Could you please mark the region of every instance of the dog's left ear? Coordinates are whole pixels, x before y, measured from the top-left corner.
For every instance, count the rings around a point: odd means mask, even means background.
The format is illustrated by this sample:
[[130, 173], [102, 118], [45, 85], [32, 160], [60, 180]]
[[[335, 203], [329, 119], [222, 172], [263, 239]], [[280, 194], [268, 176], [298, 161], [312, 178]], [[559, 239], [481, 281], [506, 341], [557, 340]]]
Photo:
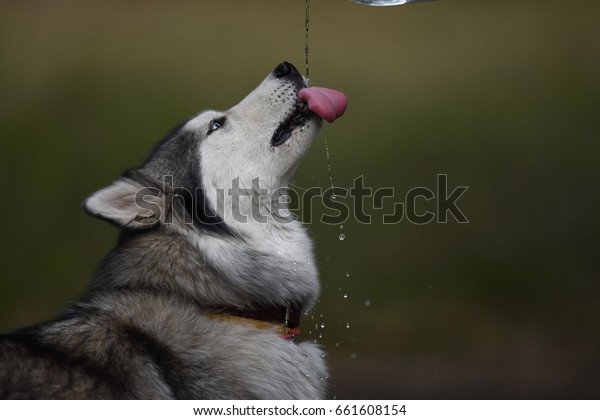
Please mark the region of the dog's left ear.
[[164, 218], [165, 206], [165, 199], [158, 188], [145, 187], [124, 176], [107, 187], [98, 191], [86, 199], [83, 204], [84, 211], [90, 215], [107, 221], [119, 227], [129, 229], [146, 229], [157, 225]]

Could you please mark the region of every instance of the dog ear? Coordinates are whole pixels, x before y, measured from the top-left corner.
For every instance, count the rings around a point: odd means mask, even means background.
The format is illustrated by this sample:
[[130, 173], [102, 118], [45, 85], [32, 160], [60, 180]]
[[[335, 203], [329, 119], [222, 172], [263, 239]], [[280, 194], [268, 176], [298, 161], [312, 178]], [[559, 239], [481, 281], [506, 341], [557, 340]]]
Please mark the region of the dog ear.
[[90, 215], [107, 221], [119, 227], [130, 229], [146, 229], [156, 226], [164, 218], [165, 210], [165, 199], [159, 188], [145, 187], [128, 178], [121, 178], [105, 188], [98, 191], [86, 199], [83, 204], [84, 211]]

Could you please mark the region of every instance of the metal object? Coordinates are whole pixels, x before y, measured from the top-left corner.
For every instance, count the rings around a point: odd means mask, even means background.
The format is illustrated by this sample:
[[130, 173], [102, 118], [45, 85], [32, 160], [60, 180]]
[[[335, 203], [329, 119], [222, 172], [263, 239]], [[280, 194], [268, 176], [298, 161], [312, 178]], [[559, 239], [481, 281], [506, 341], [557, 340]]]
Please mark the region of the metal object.
[[428, 1], [433, 1], [431, 0], [351, 0], [357, 3], [372, 6], [387, 6], [402, 5], [410, 3]]

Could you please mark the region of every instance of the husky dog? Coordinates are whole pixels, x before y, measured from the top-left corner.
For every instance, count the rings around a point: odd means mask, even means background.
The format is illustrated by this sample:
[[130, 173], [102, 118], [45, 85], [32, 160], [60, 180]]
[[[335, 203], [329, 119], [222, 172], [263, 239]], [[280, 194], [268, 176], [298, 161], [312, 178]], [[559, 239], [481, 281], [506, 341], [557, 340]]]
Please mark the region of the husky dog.
[[255, 399], [316, 399], [325, 397], [327, 373], [321, 348], [311, 343], [294, 343], [301, 312], [311, 309], [320, 289], [310, 241], [303, 227], [287, 210], [276, 192], [285, 188], [321, 126], [322, 119], [332, 121], [343, 114], [347, 102], [342, 93], [326, 88], [307, 88], [305, 79], [288, 62], [283, 62], [248, 96], [227, 112], [206, 111], [179, 126], [159, 144], [141, 167], [126, 171], [116, 182], [90, 196], [82, 205], [86, 212], [122, 229], [117, 246], [103, 259], [85, 295], [53, 321], [0, 336], [0, 397], [7, 399]]

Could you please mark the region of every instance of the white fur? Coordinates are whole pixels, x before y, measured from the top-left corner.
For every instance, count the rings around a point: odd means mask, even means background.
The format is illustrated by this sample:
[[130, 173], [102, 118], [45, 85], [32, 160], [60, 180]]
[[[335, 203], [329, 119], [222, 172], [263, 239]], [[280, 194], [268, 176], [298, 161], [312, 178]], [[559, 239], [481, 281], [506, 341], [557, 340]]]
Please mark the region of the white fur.
[[[313, 118], [304, 126], [295, 129], [290, 139], [280, 146], [271, 146], [271, 139], [275, 130], [296, 107], [296, 93], [291, 83], [269, 76], [260, 85], [238, 104], [225, 112], [205, 111], [187, 123], [185, 129], [201, 132], [208, 129], [210, 122], [219, 117], [226, 117], [225, 125], [200, 142], [201, 177], [206, 195], [225, 223], [243, 236], [245, 241], [236, 244], [218, 237], [212, 237], [187, 230], [186, 237], [209, 257], [211, 262], [230, 278], [235, 278], [247, 271], [244, 263], [250, 253], [259, 253], [281, 262], [284, 275], [298, 279], [299, 286], [313, 288], [308, 307], [312, 306], [319, 289], [317, 271], [315, 266], [311, 242], [304, 228], [298, 221], [283, 220], [272, 213], [271, 198], [276, 190], [286, 188], [297, 167], [314, 140], [321, 126], [320, 119]], [[218, 191], [229, 191], [235, 178], [239, 180], [240, 188], [253, 189], [253, 180], [258, 179], [260, 188], [264, 190], [264, 196], [260, 198], [260, 214], [266, 216], [266, 222], [253, 219], [250, 197], [240, 201], [239, 213], [247, 216], [247, 222], [241, 223], [234, 217], [231, 197]], [[279, 207], [280, 213], [289, 213], [286, 208]]]

